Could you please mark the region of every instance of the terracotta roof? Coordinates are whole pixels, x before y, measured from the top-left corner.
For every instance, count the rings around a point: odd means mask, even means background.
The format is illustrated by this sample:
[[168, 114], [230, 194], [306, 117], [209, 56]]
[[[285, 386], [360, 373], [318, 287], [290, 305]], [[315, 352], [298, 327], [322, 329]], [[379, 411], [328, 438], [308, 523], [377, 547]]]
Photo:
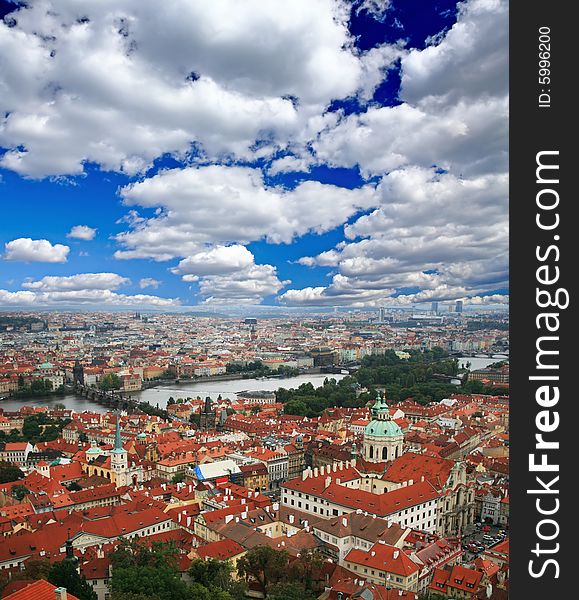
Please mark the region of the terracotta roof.
[[[42, 579], [36, 581], [25, 587], [9, 595], [4, 597], [4, 600], [55, 600], [56, 596], [55, 591], [58, 587]], [[67, 600], [80, 600], [77, 596], [67, 592]]]
[[383, 571], [397, 575], [407, 577], [413, 574], [419, 570], [419, 566], [397, 547], [381, 543], [376, 543], [368, 552], [357, 549], [351, 549], [344, 559], [345, 562], [349, 562]]
[[220, 560], [226, 560], [245, 552], [245, 550], [241, 545], [234, 541], [229, 539], [222, 540], [210, 543], [198, 549], [197, 553], [200, 558], [206, 559], [210, 558]]

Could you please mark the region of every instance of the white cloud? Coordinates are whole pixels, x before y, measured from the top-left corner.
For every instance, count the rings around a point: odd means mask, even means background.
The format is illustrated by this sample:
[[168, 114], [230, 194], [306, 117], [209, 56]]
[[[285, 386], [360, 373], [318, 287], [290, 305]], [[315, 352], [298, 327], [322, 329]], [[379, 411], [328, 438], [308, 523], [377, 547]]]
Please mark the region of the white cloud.
[[176, 0], [162, 7], [139, 0], [106, 0], [90, 4], [69, 0], [47, 0], [21, 7], [0, 24], [0, 54], [4, 59], [0, 84], [0, 110], [5, 116], [0, 123], [0, 144], [9, 150], [0, 161], [4, 167], [30, 177], [82, 173], [85, 161], [97, 163], [101, 168], [134, 174], [144, 172], [154, 159], [168, 152], [183, 158], [195, 142], [210, 159], [232, 154], [245, 159], [259, 155], [252, 147], [256, 140], [266, 140], [270, 152], [301, 136], [311, 119], [321, 115], [332, 99], [350, 97], [362, 89], [367, 96], [389, 58], [387, 50], [376, 51], [367, 59], [355, 49], [347, 27], [349, 4], [341, 0], [295, 0], [280, 10], [276, 3], [257, 0], [215, 0], [209, 3]]
[[139, 287], [142, 289], [149, 287], [156, 289], [160, 286], [162, 282], [156, 279], [152, 278], [141, 278], [139, 282]]
[[215, 166], [167, 170], [142, 181], [125, 187], [120, 191], [125, 204], [162, 209], [157, 216], [147, 219], [135, 215], [129, 220], [131, 228], [115, 237], [122, 248], [115, 253], [116, 259], [151, 258], [158, 260], [166, 260], [176, 257], [194, 256], [207, 251], [206, 245], [224, 245], [234, 241], [242, 245], [262, 238], [271, 243], [289, 243], [296, 237], [309, 232], [322, 233], [335, 228], [360, 211], [376, 205], [378, 200], [373, 184], [352, 190], [314, 181], [305, 181], [289, 192], [281, 187], [265, 187], [261, 171], [255, 168]]
[[[329, 286], [302, 290], [288, 290], [281, 299], [288, 303], [348, 304], [353, 301], [361, 305], [399, 304], [461, 298], [508, 286], [508, 180], [506, 175], [489, 175], [464, 180], [448, 173], [437, 173], [431, 169], [413, 167], [395, 171], [384, 177], [377, 188], [382, 200], [378, 208], [345, 226], [345, 237], [349, 241], [316, 256], [303, 257], [298, 261], [301, 265], [333, 267], [337, 269]], [[418, 288], [419, 292], [400, 295], [396, 290]]]
[[60, 244], [53, 244], [46, 239], [34, 240], [30, 238], [19, 238], [5, 243], [5, 249], [4, 260], [13, 261], [36, 262], [59, 263], [63, 263], [67, 261], [67, 257], [70, 251], [70, 247]]
[[67, 237], [71, 238], [84, 240], [89, 241], [93, 239], [96, 235], [97, 230], [88, 226], [84, 225], [77, 225], [72, 227], [70, 231], [67, 235]]
[[408, 102], [421, 102], [427, 104], [431, 102], [450, 104], [466, 98], [478, 100], [482, 97], [505, 97], [508, 89], [508, 0], [469, 0], [458, 4], [458, 14], [456, 23], [446, 34], [439, 44], [431, 45], [422, 50], [413, 50], [402, 61], [402, 75], [401, 97]]
[[391, 0], [359, 0], [357, 3], [356, 13], [365, 12], [374, 17], [376, 20], [383, 21], [387, 13], [391, 6]]
[[41, 306], [58, 307], [80, 306], [89, 307], [99, 307], [103, 306], [112, 307], [129, 307], [134, 306], [138, 307], [167, 308], [180, 306], [180, 300], [140, 294], [132, 295], [126, 295], [107, 290], [76, 290], [45, 292], [21, 291], [12, 292], [0, 289], [0, 305], [36, 308]]
[[21, 286], [26, 289], [13, 292], [5, 290], [0, 290], [0, 306], [16, 306], [36, 308], [41, 306], [56, 307], [73, 307], [77, 306], [90, 307], [102, 306], [113, 307], [132, 307], [168, 308], [181, 306], [179, 299], [140, 294], [131, 295], [118, 293], [114, 290], [120, 287], [131, 283], [129, 279], [114, 273], [84, 273], [67, 276], [47, 276], [35, 281], [26, 281]]
[[115, 273], [85, 273], [69, 276], [46, 276], [36, 281], [23, 282], [22, 287], [27, 289], [14, 292], [0, 289], [0, 306], [18, 306], [35, 308], [41, 306], [97, 306], [126, 307], [132, 306], [157, 308], [168, 307], [176, 307], [181, 304], [178, 299], [139, 294], [132, 295], [122, 294], [113, 291], [122, 286], [130, 284], [130, 280]]
[[29, 281], [22, 284], [24, 288], [41, 292], [68, 291], [91, 290], [113, 290], [124, 285], [130, 284], [130, 280], [115, 273], [85, 273], [68, 276], [46, 276], [39, 280], [35, 281]]
[[277, 294], [290, 281], [280, 281], [277, 275], [275, 266], [269, 265], [253, 265], [240, 271], [224, 275], [215, 275], [202, 278], [200, 282], [200, 294], [205, 297], [205, 302], [218, 304], [229, 303], [256, 304], [262, 302], [264, 297]]
[[254, 260], [253, 254], [243, 246], [239, 245], [233, 245], [231, 246], [217, 246], [208, 250], [202, 251], [181, 261], [177, 267], [171, 270], [176, 274], [182, 274], [185, 281], [191, 281], [190, 276], [211, 275], [219, 275], [233, 273], [245, 268], [253, 264]]
[[275, 266], [265, 264], [255, 265], [253, 254], [243, 246], [239, 245], [217, 246], [199, 252], [181, 261], [178, 266], [170, 270], [176, 274], [181, 275], [184, 282], [199, 282], [199, 294], [204, 298], [204, 302], [218, 304], [231, 303], [256, 304], [262, 302], [265, 297], [276, 294], [290, 281], [280, 281], [277, 275], [277, 270]]

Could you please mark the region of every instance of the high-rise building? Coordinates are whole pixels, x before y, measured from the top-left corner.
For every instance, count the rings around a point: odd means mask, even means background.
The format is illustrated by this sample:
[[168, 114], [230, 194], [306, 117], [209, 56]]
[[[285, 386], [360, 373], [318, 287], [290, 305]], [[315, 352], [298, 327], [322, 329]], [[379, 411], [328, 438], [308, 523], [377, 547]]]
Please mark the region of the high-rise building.
[[381, 323], [385, 323], [386, 321], [386, 308], [382, 307], [380, 308], [379, 309], [379, 313], [378, 322]]
[[435, 314], [439, 313], [438, 312], [438, 301], [433, 301], [431, 307], [431, 312]]
[[463, 311], [463, 301], [461, 300], [457, 300], [455, 304], [455, 312], [460, 313], [464, 312]]

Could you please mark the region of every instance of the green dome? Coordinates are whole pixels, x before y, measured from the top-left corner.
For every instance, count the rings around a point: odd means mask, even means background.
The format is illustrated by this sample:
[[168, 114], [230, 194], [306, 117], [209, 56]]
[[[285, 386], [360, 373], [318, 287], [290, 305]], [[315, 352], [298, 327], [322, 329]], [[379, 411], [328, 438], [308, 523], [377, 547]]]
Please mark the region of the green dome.
[[393, 437], [402, 436], [403, 434], [398, 424], [391, 420], [373, 420], [365, 427], [365, 435], [384, 437]]
[[365, 435], [384, 437], [392, 437], [403, 436], [402, 430], [400, 428], [391, 418], [388, 406], [384, 398], [381, 398], [379, 394], [377, 399], [371, 410], [373, 417], [371, 421], [365, 428]]

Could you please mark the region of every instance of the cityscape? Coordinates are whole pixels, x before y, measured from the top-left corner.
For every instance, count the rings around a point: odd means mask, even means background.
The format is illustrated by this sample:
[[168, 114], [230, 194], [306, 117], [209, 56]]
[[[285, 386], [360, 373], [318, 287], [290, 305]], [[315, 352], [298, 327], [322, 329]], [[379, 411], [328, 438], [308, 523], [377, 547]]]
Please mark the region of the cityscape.
[[508, 0], [266, 0], [103, 0], [0, 0], [0, 441], [0, 598], [17, 600], [508, 600], [510, 583], [510, 437], [510, 417]]
[[[327, 599], [369, 591], [377, 598], [482, 597], [507, 597], [509, 555], [509, 345], [507, 312], [407, 312], [384, 309], [265, 319], [132, 313], [6, 313], [0, 317], [0, 517], [4, 538], [0, 548], [1, 583], [13, 591], [40, 569], [58, 579], [62, 562], [75, 567], [74, 590], [106, 600], [123, 587], [122, 553], [138, 544], [154, 555], [164, 543], [174, 555], [169, 585], [176, 595], [193, 586], [217, 586], [224, 597], [287, 597], [302, 585], [296, 573], [311, 569], [304, 597]], [[213, 582], [206, 563], [227, 564]], [[256, 574], [255, 560], [269, 574], [266, 581]]]

